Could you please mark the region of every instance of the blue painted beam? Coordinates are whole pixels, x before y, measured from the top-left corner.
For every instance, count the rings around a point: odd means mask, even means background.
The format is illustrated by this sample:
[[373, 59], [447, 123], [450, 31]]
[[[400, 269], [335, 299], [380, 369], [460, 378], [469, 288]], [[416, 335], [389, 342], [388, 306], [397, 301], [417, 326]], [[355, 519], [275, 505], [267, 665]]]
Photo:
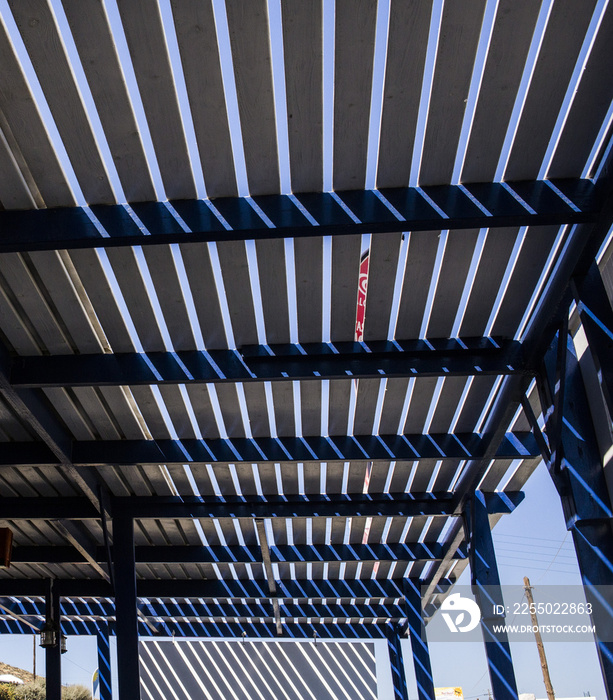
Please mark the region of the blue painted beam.
[[[437, 459], [459, 459], [472, 460], [482, 458], [487, 443], [484, 437], [475, 433], [459, 433], [452, 435], [447, 434], [367, 435], [319, 437], [271, 437], [221, 439], [151, 440], [98, 440], [73, 442], [71, 452], [72, 464], [82, 468], [104, 464], [125, 465], [146, 464], [227, 463], [279, 461], [352, 461]], [[48, 466], [60, 463], [56, 456], [40, 442], [12, 442], [0, 453], [0, 465], [15, 466], [21, 465]], [[494, 458], [501, 459], [512, 459], [536, 457], [541, 453], [531, 432], [513, 432], [503, 437]]]
[[[547, 466], [560, 496], [568, 530], [572, 535], [587, 601], [592, 604], [593, 612], [590, 618], [596, 629], [596, 644], [604, 681], [609, 696], [613, 696], [613, 644], [612, 639], [613, 613], [609, 604], [603, 598], [596, 587], [610, 584], [613, 573], [613, 540], [611, 536], [612, 508], [601, 456], [594, 430], [592, 412], [596, 405], [589, 403], [574, 345], [570, 337], [560, 333], [546, 354], [539, 386], [539, 392], [546, 421], [545, 428], [551, 442], [556, 391], [560, 391], [561, 382], [556, 382], [556, 375], [565, 376], [563, 401], [556, 402], [563, 408], [558, 445], [552, 445], [552, 455], [558, 452], [557, 469], [554, 455]], [[562, 341], [565, 352], [557, 352]]]
[[408, 631], [411, 644], [413, 660], [419, 700], [435, 700], [434, 685], [430, 657], [426, 635], [426, 629], [422, 607], [421, 581], [413, 579], [405, 579], [404, 585], [405, 599], [405, 605], [407, 612]]
[[[143, 232], [122, 205], [97, 205], [88, 210], [79, 207], [38, 210], [0, 212], [0, 252], [92, 248], [233, 240], [245, 240], [366, 233], [376, 234], [401, 230], [429, 230], [540, 225], [591, 222], [596, 218], [600, 204], [597, 187], [589, 180], [554, 180], [563, 197], [543, 181], [468, 184], [463, 187], [455, 186], [385, 189], [380, 191], [381, 198], [370, 190], [340, 191], [336, 193], [361, 223], [357, 223], [329, 193], [297, 194], [296, 199], [308, 213], [308, 219], [286, 194], [253, 198], [275, 227], [270, 229], [243, 198], [219, 198], [212, 201], [184, 200], [172, 202], [173, 207], [191, 231], [187, 232], [162, 202], [132, 203], [132, 208], [147, 230]], [[227, 231], [220, 217], [232, 228]]]
[[51, 579], [47, 583], [48, 587], [45, 605], [46, 608], [45, 613], [47, 622], [55, 626], [57, 638], [55, 646], [45, 648], [46, 700], [61, 700], [61, 692], [62, 688], [61, 677], [61, 657], [60, 634], [61, 621], [60, 614], [60, 596]]
[[116, 616], [118, 686], [120, 700], [140, 699], [137, 601], [136, 592], [136, 579], [134, 553], [134, 523], [132, 517], [118, 516], [113, 519], [114, 556], [113, 560], [114, 570]]
[[394, 693], [394, 700], [409, 700], [401, 644], [401, 637], [399, 629], [397, 625], [389, 624], [385, 628], [385, 634], [387, 639], [389, 656], [392, 675], [392, 681]]
[[[454, 435], [445, 434], [371, 435], [289, 438], [248, 438], [189, 440], [160, 440], [86, 441], [73, 443], [72, 456], [75, 464], [86, 466], [101, 464], [131, 465], [145, 463], [180, 464], [191, 463], [289, 461], [407, 460], [424, 459], [479, 459], [485, 450], [484, 437], [475, 433], [462, 433]], [[505, 435], [494, 457], [501, 459], [512, 459], [541, 456], [532, 433], [515, 432]]]
[[97, 627], [97, 649], [99, 694], [100, 700], [112, 700], [112, 683], [111, 666], [110, 643], [108, 624], [98, 620]]
[[613, 355], [613, 309], [598, 266], [594, 261], [587, 273], [582, 276], [575, 276], [571, 285], [583, 327], [588, 341], [589, 347], [596, 369], [600, 376], [600, 385], [609, 414], [613, 417], [613, 363], [611, 359]]
[[10, 383], [18, 389], [58, 387], [219, 383], [233, 381], [243, 382], [366, 378], [504, 375], [530, 372], [522, 358], [522, 345], [517, 341], [483, 338], [437, 340], [356, 343], [250, 346], [235, 350], [212, 350], [208, 352], [93, 354], [13, 358], [10, 370]]
[[[402, 579], [366, 579], [352, 580], [330, 579], [284, 580], [277, 582], [279, 599], [311, 599], [315, 602], [326, 600], [348, 602], [354, 599], [360, 603], [368, 599], [381, 603], [393, 603], [404, 598]], [[139, 598], [201, 598], [205, 600], [217, 599], [222, 601], [270, 599], [270, 595], [265, 581], [247, 580], [236, 581], [231, 579], [221, 581], [207, 580], [152, 580], [138, 579], [137, 586]], [[63, 597], [113, 597], [111, 585], [100, 579], [57, 579], [55, 585]], [[45, 596], [44, 579], [0, 579], [0, 596]], [[448, 580], [440, 583], [448, 585], [452, 584]]]
[[[469, 524], [470, 537], [469, 544], [469, 555], [471, 570], [471, 582], [481, 612], [493, 610], [493, 605], [501, 605], [504, 610], [502, 594], [485, 498], [481, 492], [476, 491], [470, 505], [466, 520]], [[492, 690], [496, 700], [518, 700], [518, 694], [510, 648], [506, 632], [494, 632], [494, 627], [504, 623], [504, 618], [492, 615], [480, 618]]]
[[[232, 639], [278, 639], [275, 622], [272, 617], [269, 622], [232, 621], [198, 622], [166, 621], [160, 630], [160, 636], [171, 636], [174, 631], [175, 637], [195, 637], [203, 639], [222, 637]], [[331, 622], [317, 623], [288, 621], [283, 623], [283, 639], [293, 639], [312, 640], [316, 631], [317, 639], [344, 640], [360, 639], [364, 640], [385, 638], [387, 624], [382, 620], [377, 624], [364, 623], [357, 619], [348, 624], [343, 620], [339, 625]], [[89, 620], [84, 620], [78, 624], [64, 623], [63, 630], [65, 634], [93, 636], [97, 635], [97, 622]], [[0, 634], [31, 634], [31, 629], [13, 620], [0, 620]], [[139, 635], [143, 637], [155, 636], [151, 629], [139, 620]], [[111, 635], [115, 632], [114, 626], [110, 626]]]
[[[270, 599], [259, 599], [246, 602], [238, 600], [227, 602], [216, 600], [205, 601], [197, 599], [179, 601], [175, 599], [170, 600], [146, 599], [138, 604], [139, 611], [147, 617], [166, 620], [173, 619], [207, 619], [252, 618], [257, 621], [261, 618], [274, 618], [274, 611]], [[373, 601], [336, 603], [336, 600], [317, 602], [307, 599], [303, 600], [279, 599], [281, 616], [285, 618], [328, 618], [342, 621], [353, 618], [368, 621], [391, 618], [404, 619], [407, 613], [402, 603], [378, 603]], [[86, 601], [75, 599], [63, 604], [61, 608], [63, 623], [70, 621], [81, 621], [90, 617], [100, 617], [114, 620], [116, 616], [114, 604], [104, 599]], [[41, 619], [44, 615], [44, 605], [28, 599], [25, 599], [11, 606], [22, 610], [21, 616], [42, 627]], [[11, 615], [0, 609], [0, 618], [9, 619]]]
[[[339, 562], [384, 561], [426, 562], [440, 560], [446, 553], [444, 546], [436, 542], [401, 544], [397, 543], [364, 545], [360, 544], [346, 545], [279, 545], [270, 548], [271, 561], [275, 563], [288, 562], [308, 562], [313, 563], [325, 561]], [[257, 546], [223, 545], [206, 546], [197, 545], [169, 546], [135, 546], [136, 563], [199, 563], [206, 562], [229, 563], [241, 563], [262, 562], [261, 548]], [[68, 563], [73, 564], [84, 563], [88, 561], [72, 546], [20, 546], [13, 550], [12, 563]], [[106, 562], [106, 549], [98, 546], [95, 551], [96, 561]], [[465, 545], [454, 554], [454, 559], [465, 559], [467, 555]]]
[[[118, 497], [110, 500], [110, 509], [116, 514], [130, 515], [139, 519], [162, 518], [207, 518], [242, 517], [246, 518], [269, 517], [290, 518], [305, 517], [410, 516], [446, 517], [453, 514], [452, 502], [455, 495], [451, 492], [417, 492], [413, 493], [394, 493], [346, 494], [333, 501], [328, 495], [280, 496], [264, 498], [218, 497]], [[99, 519], [99, 514], [85, 498], [44, 497], [36, 498], [0, 497], [0, 511], [5, 519], [47, 520], [61, 518], [74, 520]], [[497, 492], [485, 494], [490, 514], [510, 513], [524, 498], [523, 492]], [[426, 558], [432, 555], [418, 545], [409, 545], [417, 547], [413, 551], [415, 558], [419, 552]], [[282, 548], [278, 552], [280, 561], [290, 551]], [[381, 553], [390, 552], [384, 548]], [[301, 552], [300, 548], [291, 551]], [[352, 558], [351, 552], [345, 553]], [[189, 552], [193, 550], [176, 550]]]

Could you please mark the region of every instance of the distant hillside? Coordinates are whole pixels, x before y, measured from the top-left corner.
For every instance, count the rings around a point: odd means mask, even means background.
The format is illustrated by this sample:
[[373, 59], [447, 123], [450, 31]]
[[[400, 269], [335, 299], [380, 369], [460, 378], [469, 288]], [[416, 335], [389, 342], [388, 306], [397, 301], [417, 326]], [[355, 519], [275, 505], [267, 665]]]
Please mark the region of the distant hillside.
[[0, 662], [0, 675], [6, 674], [10, 674], [16, 677], [21, 679], [25, 682], [31, 682], [34, 678], [33, 674], [20, 668], [16, 667]]

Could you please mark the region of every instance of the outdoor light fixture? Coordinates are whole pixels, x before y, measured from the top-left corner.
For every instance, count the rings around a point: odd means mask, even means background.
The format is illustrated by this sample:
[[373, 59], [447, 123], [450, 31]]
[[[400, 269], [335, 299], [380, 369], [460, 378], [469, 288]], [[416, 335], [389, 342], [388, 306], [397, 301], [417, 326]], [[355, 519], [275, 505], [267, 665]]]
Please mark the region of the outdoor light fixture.
[[62, 634], [60, 636], [60, 653], [64, 655], [67, 651], [67, 639], [66, 635]]
[[40, 646], [43, 648], [52, 648], [57, 646], [57, 631], [55, 625], [51, 621], [47, 621], [44, 626], [40, 632]]

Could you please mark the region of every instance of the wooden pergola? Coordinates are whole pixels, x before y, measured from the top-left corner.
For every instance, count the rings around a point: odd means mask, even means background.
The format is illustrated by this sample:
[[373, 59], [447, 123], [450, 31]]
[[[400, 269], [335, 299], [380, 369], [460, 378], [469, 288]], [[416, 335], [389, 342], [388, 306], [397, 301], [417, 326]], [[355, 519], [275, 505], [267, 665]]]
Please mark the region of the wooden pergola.
[[[139, 698], [138, 636], [388, 639], [396, 698], [407, 698], [399, 638], [411, 637], [420, 699], [434, 698], [425, 626], [469, 562], [474, 588], [499, 585], [490, 528], [522, 500], [521, 488], [543, 458], [559, 490], [587, 591], [612, 579], [611, 500], [604, 473], [611, 444], [613, 291], [611, 176], [613, 9], [606, 0], [422, 0], [1, 0], [0, 16], [0, 519], [13, 535], [12, 563], [0, 571], [0, 631], [30, 634], [48, 624], [64, 634], [99, 635], [102, 670], [108, 660], [108, 635], [117, 635], [119, 696]], [[518, 697], [507, 639], [489, 639], [486, 620], [484, 636], [495, 700]], [[596, 632], [606, 689], [613, 695], [613, 645]], [[48, 648], [48, 698], [60, 698], [60, 650]], [[103, 674], [102, 699], [110, 699], [110, 676]], [[605, 630], [607, 612], [594, 614], [597, 630]]]

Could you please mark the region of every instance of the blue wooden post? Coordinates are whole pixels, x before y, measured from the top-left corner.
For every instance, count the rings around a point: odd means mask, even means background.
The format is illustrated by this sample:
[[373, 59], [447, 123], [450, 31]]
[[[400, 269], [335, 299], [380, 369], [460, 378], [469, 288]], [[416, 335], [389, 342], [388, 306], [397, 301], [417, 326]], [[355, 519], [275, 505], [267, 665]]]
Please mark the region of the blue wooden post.
[[591, 413], [596, 404], [589, 405], [578, 360], [571, 338], [561, 331], [546, 355], [539, 383], [539, 389], [552, 456], [548, 468], [561, 499], [567, 527], [572, 535], [587, 600], [593, 605], [592, 623], [595, 627], [596, 644], [608, 698], [613, 696], [613, 611], [610, 601], [605, 600], [596, 587], [608, 585], [613, 577], [613, 546], [612, 509]]
[[421, 583], [419, 579], [404, 579], [404, 589], [408, 623], [408, 628], [412, 651], [419, 700], [434, 700], [434, 686], [429, 651], [425, 633], [425, 625], [422, 612]]
[[504, 624], [504, 619], [493, 615], [494, 605], [504, 605], [492, 538], [485, 495], [477, 490], [472, 498], [467, 518], [469, 525], [470, 540], [469, 555], [471, 570], [471, 581], [478, 605], [482, 612], [481, 627], [483, 635], [491, 685], [495, 700], [518, 700], [518, 694], [511, 654], [506, 632], [493, 632], [493, 625]]
[[112, 700], [111, 662], [110, 653], [110, 640], [109, 636], [108, 623], [104, 622], [98, 622], [97, 641], [98, 667], [98, 674], [100, 693], [100, 700]]
[[132, 517], [117, 516], [113, 517], [113, 546], [115, 593], [117, 650], [117, 663], [118, 685], [120, 700], [138, 700], [140, 696], [137, 601], [136, 590], [134, 539], [134, 526]]
[[390, 624], [386, 626], [386, 634], [391, 667], [394, 692], [394, 700], [409, 700], [408, 695], [401, 645], [401, 639], [397, 627]]
[[61, 654], [60, 639], [61, 635], [60, 622], [60, 604], [59, 595], [53, 585], [53, 581], [49, 579], [49, 584], [46, 597], [46, 615], [47, 621], [52, 623], [56, 629], [57, 644], [53, 647], [46, 647], [45, 652], [46, 694], [47, 700], [61, 700]]
[[586, 275], [573, 281], [573, 291], [584, 330], [588, 340], [590, 351], [600, 377], [600, 385], [610, 416], [613, 416], [613, 364], [610, 359], [613, 355], [613, 308], [610, 301], [598, 265], [593, 262]]

